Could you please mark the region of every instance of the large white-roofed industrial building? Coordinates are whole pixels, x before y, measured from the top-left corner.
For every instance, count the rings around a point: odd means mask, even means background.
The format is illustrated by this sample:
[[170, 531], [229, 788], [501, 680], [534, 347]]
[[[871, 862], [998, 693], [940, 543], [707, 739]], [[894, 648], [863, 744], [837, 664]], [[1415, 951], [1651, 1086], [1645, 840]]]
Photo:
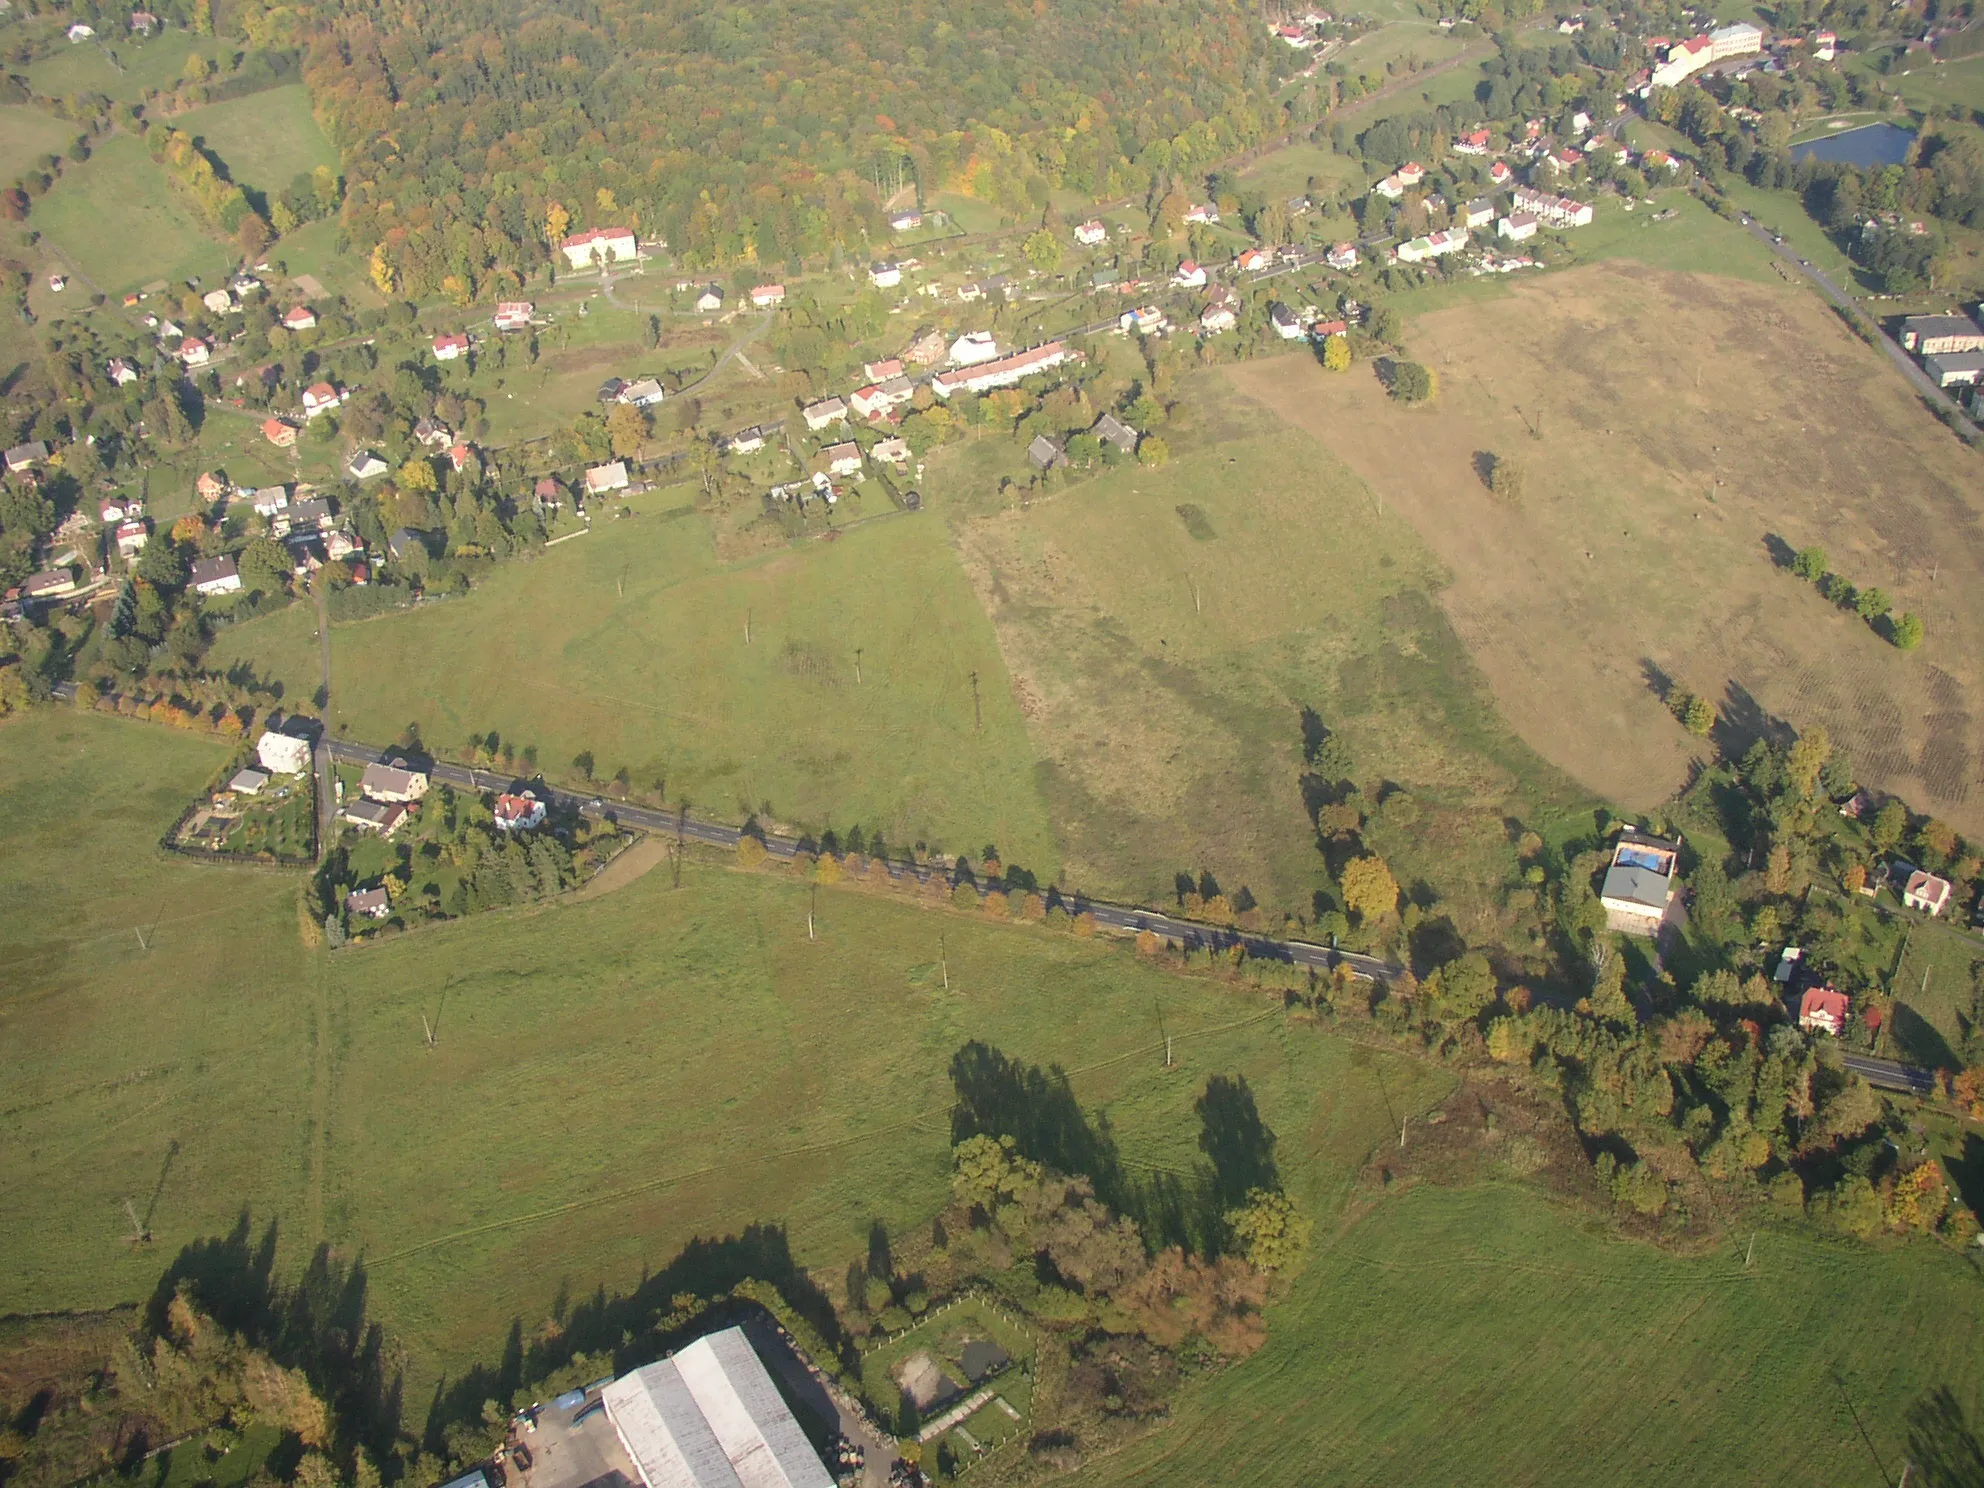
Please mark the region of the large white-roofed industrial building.
[[805, 1437], [743, 1329], [734, 1327], [700, 1338], [671, 1357], [623, 1376], [605, 1387], [601, 1395], [608, 1417], [647, 1488], [833, 1488], [833, 1480]]

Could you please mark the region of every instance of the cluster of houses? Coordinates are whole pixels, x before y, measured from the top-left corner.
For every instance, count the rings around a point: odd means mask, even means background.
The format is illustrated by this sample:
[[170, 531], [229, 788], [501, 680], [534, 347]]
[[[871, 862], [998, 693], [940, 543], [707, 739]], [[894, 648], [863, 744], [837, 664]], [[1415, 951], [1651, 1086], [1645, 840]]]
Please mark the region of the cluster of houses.
[[[1900, 340], [1903, 347], [1917, 356], [1925, 373], [1942, 389], [1969, 388], [1972, 411], [1984, 410], [1984, 329], [1970, 315], [1958, 314], [1911, 316], [1902, 321]], [[1978, 316], [1984, 316], [1984, 304], [1978, 306]]]
[[366, 765], [361, 773], [358, 796], [341, 802], [340, 819], [362, 830], [389, 837], [400, 827], [429, 789], [430, 779], [426, 771], [406, 765], [377, 762]]
[[[1113, 448], [1125, 456], [1134, 456], [1139, 440], [1138, 432], [1111, 413], [1104, 412], [1086, 432], [1105, 445]], [[1043, 435], [1035, 438], [1028, 447], [1028, 458], [1035, 468], [1044, 471], [1065, 467], [1069, 464], [1065, 440], [1058, 441]]]

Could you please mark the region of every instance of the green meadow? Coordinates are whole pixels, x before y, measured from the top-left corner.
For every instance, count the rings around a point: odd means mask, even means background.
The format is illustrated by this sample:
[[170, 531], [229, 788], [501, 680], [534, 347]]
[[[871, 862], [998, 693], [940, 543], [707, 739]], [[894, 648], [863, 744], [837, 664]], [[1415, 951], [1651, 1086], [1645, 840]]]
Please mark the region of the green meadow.
[[105, 294], [118, 294], [158, 278], [179, 283], [197, 277], [209, 282], [228, 269], [229, 251], [203, 230], [188, 203], [177, 194], [136, 135], [118, 134], [102, 141], [87, 162], [71, 166], [34, 209], [32, 222], [50, 244]]

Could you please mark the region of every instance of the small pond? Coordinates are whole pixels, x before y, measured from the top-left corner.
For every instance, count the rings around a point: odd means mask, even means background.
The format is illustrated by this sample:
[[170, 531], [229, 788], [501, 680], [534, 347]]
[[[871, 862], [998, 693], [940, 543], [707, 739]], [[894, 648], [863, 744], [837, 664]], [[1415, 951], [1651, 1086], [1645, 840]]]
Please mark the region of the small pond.
[[1827, 162], [1842, 162], [1866, 169], [1902, 163], [1915, 139], [1915, 131], [1882, 121], [1792, 146], [1791, 151], [1794, 160], [1814, 159]]

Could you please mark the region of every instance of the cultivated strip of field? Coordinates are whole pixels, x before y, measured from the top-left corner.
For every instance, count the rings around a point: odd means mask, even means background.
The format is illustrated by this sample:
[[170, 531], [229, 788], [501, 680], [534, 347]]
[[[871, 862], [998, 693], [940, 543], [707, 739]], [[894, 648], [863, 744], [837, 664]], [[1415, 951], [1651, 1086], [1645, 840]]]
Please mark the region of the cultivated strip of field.
[[[1984, 828], [1978, 768], [1984, 627], [1984, 526], [1979, 526], [1979, 462], [1921, 409], [1879, 354], [1850, 337], [1815, 298], [1794, 290], [1658, 271], [1623, 260], [1513, 286], [1511, 293], [1417, 318], [1411, 347], [1440, 377], [1439, 397], [1421, 408], [1393, 404], [1366, 366], [1332, 377], [1302, 357], [1246, 364], [1228, 374], [1242, 391], [1330, 446], [1390, 508], [1410, 520], [1453, 577], [1441, 600], [1514, 727], [1537, 751], [1603, 795], [1641, 809], [1658, 804], [1682, 782], [1695, 747], [1655, 695], [1662, 678], [1716, 700], [1725, 716], [1722, 742], [1738, 750], [1771, 720], [1828, 728], [1868, 783], [1899, 792], [1971, 833]], [[1931, 639], [1907, 655], [1773, 565], [1771, 541], [1824, 545], [1836, 570], [1923, 615]], [[1528, 472], [1528, 497], [1514, 509], [1491, 497], [1477, 471], [1481, 455], [1513, 456]]]

